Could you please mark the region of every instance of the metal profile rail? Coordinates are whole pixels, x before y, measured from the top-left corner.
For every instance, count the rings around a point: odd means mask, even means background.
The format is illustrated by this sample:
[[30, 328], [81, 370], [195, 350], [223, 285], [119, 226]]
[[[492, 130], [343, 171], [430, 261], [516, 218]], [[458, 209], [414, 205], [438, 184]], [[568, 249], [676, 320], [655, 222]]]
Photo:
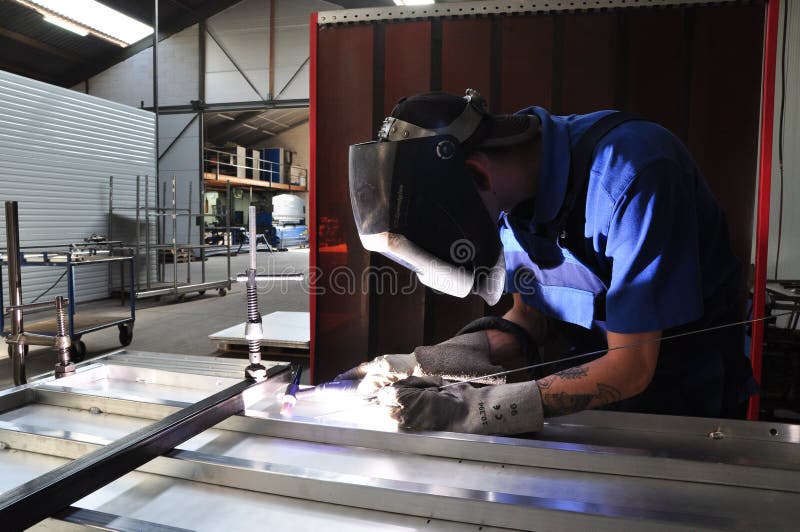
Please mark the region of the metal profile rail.
[[[796, 425], [597, 411], [550, 419], [533, 440], [440, 432], [403, 432], [385, 425], [386, 413], [376, 404], [364, 405], [346, 417], [335, 413], [354, 396], [328, 396], [298, 401], [293, 417], [280, 415], [281, 391], [287, 381], [275, 378], [275, 393], [217, 424], [202, 436], [163, 453], [117, 484], [80, 503], [84, 511], [112, 511], [122, 519], [148, 519], [153, 523], [195, 529], [248, 529], [268, 518], [271, 526], [311, 529], [323, 522], [337, 522], [367, 531], [403, 524], [407, 529], [456, 530], [497, 527], [519, 530], [715, 530], [791, 529], [800, 517], [799, 431]], [[134, 433], [234, 383], [248, 361], [152, 353], [120, 352], [82, 366], [69, 379], [47, 379], [0, 394], [0, 439], [17, 454], [0, 453], [0, 462], [11, 471], [14, 463], [39, 463], [50, 471], [53, 461], [78, 460], [119, 441], [121, 435]], [[12, 489], [32, 477], [12, 477], [4, 489]], [[231, 510], [216, 519], [207, 509], [221, 507]], [[142, 515], [142, 507], [164, 510]], [[62, 520], [70, 510], [53, 516]], [[276, 509], [285, 509], [282, 522]], [[88, 415], [99, 410], [102, 418]]]
[[110, 443], [3, 494], [0, 498], [0, 521], [15, 530], [27, 528], [60, 511], [89, 494], [172, 449], [179, 444], [235, 414], [265, 396], [268, 391], [274, 391], [275, 383], [271, 378], [287, 370], [288, 366], [274, 366], [268, 374], [269, 379], [259, 382], [244, 380], [114, 442]]
[[[134, 207], [114, 206], [114, 176], [109, 177], [109, 239], [112, 232], [112, 218], [114, 212], [134, 212], [136, 227], [135, 243], [134, 247], [137, 260], [144, 254], [145, 272], [145, 283], [143, 287], [140, 279], [136, 278], [135, 297], [139, 299], [152, 297], [171, 296], [181, 299], [185, 294], [195, 292], [202, 294], [209, 290], [217, 290], [220, 296], [224, 296], [231, 287], [231, 263], [230, 207], [225, 209], [226, 223], [224, 244], [205, 244], [205, 235], [206, 229], [205, 218], [208, 214], [204, 212], [197, 212], [193, 207], [193, 188], [190, 182], [188, 189], [188, 200], [189, 208], [178, 208], [177, 203], [178, 188], [176, 178], [173, 174], [171, 182], [172, 197], [170, 206], [151, 206], [150, 187], [151, 176], [140, 176], [136, 176], [136, 202]], [[223, 249], [227, 264], [227, 275], [225, 279], [209, 281], [206, 275], [206, 253], [207, 249]], [[186, 217], [187, 238], [191, 240], [193, 219], [197, 218], [201, 222], [197, 224], [198, 242], [178, 242], [177, 237], [179, 218]], [[199, 283], [192, 281], [191, 260], [195, 250], [199, 250], [201, 278]], [[186, 266], [185, 281], [179, 282], [178, 256], [180, 251], [190, 251]], [[172, 281], [166, 281], [166, 250], [173, 252]], [[171, 219], [172, 238], [170, 242], [159, 241], [166, 235], [166, 222]], [[204, 187], [201, 182], [198, 205], [203, 205]], [[155, 243], [151, 242], [151, 227], [155, 227], [158, 236]], [[166, 198], [166, 183], [162, 183], [163, 191], [159, 198]], [[142, 246], [142, 213], [144, 218], [144, 246]], [[144, 177], [144, 198], [142, 202], [141, 181]], [[152, 280], [152, 270], [155, 265], [156, 280]]]

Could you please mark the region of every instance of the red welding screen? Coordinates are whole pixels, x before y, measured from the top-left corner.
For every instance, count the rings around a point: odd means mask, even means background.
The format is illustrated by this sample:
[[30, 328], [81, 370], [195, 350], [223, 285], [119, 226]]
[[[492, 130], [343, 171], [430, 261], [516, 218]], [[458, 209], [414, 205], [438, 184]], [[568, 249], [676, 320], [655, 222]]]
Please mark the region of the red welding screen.
[[[319, 278], [317, 282], [315, 344], [315, 380], [323, 381], [356, 363], [385, 352], [408, 352], [417, 345], [442, 340], [488, 310], [478, 298], [454, 299], [414, 285], [413, 275], [383, 258], [363, 252], [353, 225], [347, 185], [347, 145], [373, 139], [381, 121], [400, 97], [427, 90], [443, 89], [461, 94], [466, 87], [479, 89], [489, 100], [493, 112], [510, 112], [535, 103], [557, 114], [583, 113], [605, 108], [632, 111], [666, 126], [687, 143], [728, 215], [735, 249], [745, 264], [750, 261], [757, 149], [764, 8], [759, 3], [718, 7], [642, 8], [568, 14], [502, 15], [474, 18], [379, 22], [318, 28], [317, 129], [316, 212]], [[362, 278], [363, 270], [371, 265], [384, 272], [397, 272], [395, 285], [376, 276]]]

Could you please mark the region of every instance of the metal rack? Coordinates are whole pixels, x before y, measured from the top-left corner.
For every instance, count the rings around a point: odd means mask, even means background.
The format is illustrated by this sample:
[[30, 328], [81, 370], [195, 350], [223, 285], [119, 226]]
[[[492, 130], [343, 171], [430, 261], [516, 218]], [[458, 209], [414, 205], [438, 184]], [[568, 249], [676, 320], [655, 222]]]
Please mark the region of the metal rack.
[[[208, 290], [217, 290], [220, 296], [224, 296], [231, 287], [231, 255], [230, 208], [225, 209], [226, 224], [224, 228], [226, 235], [224, 244], [205, 244], [205, 213], [177, 207], [177, 183], [174, 174], [171, 181], [172, 193], [171, 206], [154, 206], [150, 204], [149, 176], [144, 176], [144, 202], [142, 202], [141, 176], [136, 175], [136, 203], [134, 207], [114, 207], [114, 188], [113, 175], [109, 180], [109, 220], [108, 233], [110, 239], [112, 234], [112, 218], [115, 211], [134, 211], [136, 231], [134, 249], [138, 261], [144, 253], [145, 277], [145, 285], [141, 286], [141, 278], [135, 280], [135, 297], [139, 299], [152, 297], [171, 296], [181, 299], [187, 293], [197, 292], [202, 295]], [[206, 252], [208, 248], [224, 249], [227, 263], [227, 276], [224, 280], [206, 281]], [[200, 251], [201, 279], [199, 283], [193, 283], [191, 275], [191, 255], [187, 261], [185, 281], [179, 283], [178, 258], [180, 251], [186, 251], [193, 255], [196, 249]], [[187, 219], [187, 238], [192, 232], [192, 219], [197, 216], [200, 221], [198, 225], [199, 243], [181, 243], [177, 242], [178, 221], [181, 216]], [[166, 281], [166, 251], [172, 251], [172, 281]], [[172, 237], [170, 242], [165, 242], [167, 218], [171, 220]], [[156, 243], [151, 243], [151, 222], [154, 222], [156, 231]], [[155, 260], [156, 280], [152, 280], [153, 255], [155, 251]], [[189, 182], [189, 205], [192, 206], [192, 184]], [[166, 183], [162, 183], [161, 199], [166, 197]], [[142, 215], [144, 219], [144, 246], [142, 246]], [[203, 188], [201, 184], [199, 205], [203, 203]], [[227, 184], [228, 196], [230, 198], [230, 185]]]
[[[60, 246], [19, 246], [17, 208], [16, 202], [6, 202], [6, 222], [8, 238], [8, 249], [0, 252], [0, 264], [8, 266], [10, 302], [12, 308], [22, 306], [21, 283], [21, 268], [28, 266], [66, 268], [67, 298], [67, 327], [65, 332], [72, 341], [74, 357], [79, 361], [85, 355], [86, 347], [80, 338], [85, 334], [116, 326], [119, 328], [119, 341], [124, 346], [129, 345], [132, 339], [135, 316], [135, 300], [129, 297], [129, 312], [125, 315], [106, 313], [90, 313], [76, 317], [77, 307], [75, 269], [83, 266], [107, 264], [119, 264], [121, 289], [125, 286], [125, 264], [128, 264], [128, 285], [132, 287], [135, 279], [135, 265], [133, 251], [121, 242], [90, 239], [84, 242], [67, 244]], [[55, 320], [45, 320], [24, 328], [22, 310], [12, 310], [12, 334], [28, 333], [41, 338], [55, 338], [58, 334], [58, 325]], [[5, 310], [3, 302], [3, 281], [0, 269], [0, 332], [5, 335]], [[121, 305], [126, 305], [122, 294]], [[30, 310], [37, 305], [26, 305]], [[9, 345], [10, 355], [13, 346]]]

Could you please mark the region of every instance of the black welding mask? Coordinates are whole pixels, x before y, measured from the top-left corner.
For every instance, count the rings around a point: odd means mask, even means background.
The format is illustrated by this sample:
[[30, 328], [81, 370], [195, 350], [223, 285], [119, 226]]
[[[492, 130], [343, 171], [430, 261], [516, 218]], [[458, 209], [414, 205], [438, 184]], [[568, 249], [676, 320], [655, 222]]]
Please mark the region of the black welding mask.
[[[459, 297], [477, 292], [488, 304], [495, 304], [503, 293], [506, 273], [497, 220], [492, 219], [479, 196], [473, 170], [465, 163], [469, 153], [478, 147], [510, 145], [531, 137], [538, 130], [524, 117], [493, 117], [485, 112], [482, 98], [473, 90], [464, 98], [444, 93], [430, 93], [402, 101], [384, 122], [377, 141], [350, 146], [349, 163], [350, 194], [357, 230], [365, 249], [381, 253], [415, 272], [422, 283], [438, 291]], [[430, 118], [428, 124], [419, 125], [401, 118], [408, 110], [409, 104], [414, 106], [413, 110]], [[444, 106], [451, 114], [438, 123], [431, 123]], [[414, 98], [422, 98], [422, 108]]]

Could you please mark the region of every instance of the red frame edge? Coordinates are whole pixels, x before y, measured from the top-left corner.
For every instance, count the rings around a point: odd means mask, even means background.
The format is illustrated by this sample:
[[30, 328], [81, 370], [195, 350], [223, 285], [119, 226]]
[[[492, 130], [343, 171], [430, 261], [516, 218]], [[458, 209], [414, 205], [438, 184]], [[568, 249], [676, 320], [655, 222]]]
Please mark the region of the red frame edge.
[[[780, 0], [768, 0], [766, 8], [766, 22], [762, 82], [762, 93], [758, 193], [756, 229], [755, 271], [753, 293], [753, 319], [763, 318], [765, 309], [769, 230], [773, 144], [774, 109], [777, 45]], [[763, 345], [765, 321], [756, 321], [752, 325], [751, 360], [754, 378], [761, 386]], [[760, 395], [756, 393], [750, 399], [747, 418], [754, 421], [759, 419]]]
[[314, 384], [316, 340], [317, 310], [316, 290], [317, 274], [317, 211], [316, 190], [317, 168], [317, 65], [318, 31], [318, 13], [311, 13], [309, 31], [310, 36], [309, 61], [309, 175], [308, 183], [309, 199], [308, 227], [309, 231], [309, 296], [310, 330], [309, 360], [310, 370], [310, 383]]

